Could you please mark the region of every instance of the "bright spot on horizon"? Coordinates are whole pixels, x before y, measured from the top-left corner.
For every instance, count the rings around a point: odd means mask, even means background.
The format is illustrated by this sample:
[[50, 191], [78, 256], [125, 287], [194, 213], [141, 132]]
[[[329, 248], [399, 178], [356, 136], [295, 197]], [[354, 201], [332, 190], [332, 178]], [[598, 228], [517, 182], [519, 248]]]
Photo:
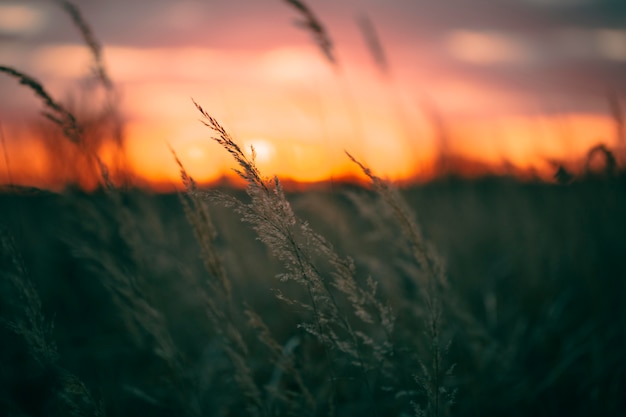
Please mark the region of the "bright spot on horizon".
[[203, 159], [205, 156], [205, 151], [199, 146], [190, 146], [187, 150], [186, 152], [188, 157], [198, 160]]
[[42, 11], [35, 7], [23, 5], [17, 3], [0, 5], [0, 34], [19, 35], [35, 33], [43, 27], [44, 21], [44, 15]]
[[253, 147], [256, 155], [256, 162], [261, 163], [269, 163], [276, 152], [275, 146], [272, 143], [265, 139], [259, 138], [254, 138], [256, 139], [247, 140], [244, 146], [244, 150], [247, 154], [251, 156], [252, 152], [251, 147]]

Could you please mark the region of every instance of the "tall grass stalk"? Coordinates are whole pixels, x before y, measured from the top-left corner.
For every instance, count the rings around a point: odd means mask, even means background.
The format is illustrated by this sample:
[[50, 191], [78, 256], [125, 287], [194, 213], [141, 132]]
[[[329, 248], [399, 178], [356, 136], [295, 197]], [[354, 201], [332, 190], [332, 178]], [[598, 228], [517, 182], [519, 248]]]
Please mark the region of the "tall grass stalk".
[[[8, 66], [0, 65], [0, 72], [17, 79], [19, 83], [30, 89], [42, 102], [44, 108], [43, 115], [60, 128], [66, 138], [73, 144], [77, 146], [79, 150], [87, 159], [87, 168], [91, 170], [94, 178], [98, 178], [101, 174], [103, 165], [98, 154], [98, 144], [94, 142], [86, 135], [85, 124], [79, 122], [74, 112], [70, 108], [54, 98], [36, 78], [18, 69]], [[94, 75], [98, 83], [102, 85], [106, 93], [104, 117], [112, 122], [113, 140], [117, 147], [116, 162], [116, 169], [120, 172], [122, 161], [118, 160], [123, 152], [124, 139], [123, 126], [123, 121], [119, 111], [119, 96], [105, 66], [101, 45], [90, 26], [83, 16], [79, 8], [71, 2], [63, 0], [55, 0], [70, 17], [75, 26], [79, 31], [92, 57]], [[62, 146], [53, 143], [50, 147], [58, 149]]]
[[[145, 339], [145, 334], [153, 345], [154, 353], [167, 365], [171, 378], [171, 388], [178, 396], [182, 411], [185, 415], [198, 416], [197, 401], [190, 397], [193, 390], [188, 389], [185, 376], [184, 361], [172, 337], [165, 318], [151, 299], [151, 289], [144, 275], [147, 262], [133, 214], [124, 202], [120, 191], [115, 186], [110, 176], [109, 169], [100, 158], [96, 149], [88, 144], [82, 127], [73, 113], [49, 94], [41, 83], [33, 77], [11, 67], [0, 66], [0, 71], [13, 77], [32, 91], [43, 102], [45, 116], [63, 130], [64, 136], [82, 152], [89, 162], [89, 167], [104, 189], [108, 198], [113, 204], [114, 209], [112, 213], [103, 213], [100, 208], [83, 206], [81, 211], [91, 214], [93, 221], [101, 226], [100, 230], [95, 224], [82, 225], [97, 236], [97, 241], [106, 244], [111, 242], [111, 233], [107, 229], [107, 219], [111, 214], [115, 220], [116, 231], [130, 254], [131, 265], [124, 265], [117, 261], [112, 253], [100, 250], [99, 246], [85, 245], [81, 242], [72, 242], [75, 247], [74, 256], [85, 261], [102, 276], [102, 282], [116, 304], [129, 331], [140, 340]], [[99, 44], [76, 6], [69, 2], [59, 2], [70, 15], [72, 19], [83, 35], [95, 61], [97, 77], [109, 92], [114, 88], [102, 62]]]
[[339, 66], [334, 50], [334, 44], [325, 26], [313, 11], [303, 2], [299, 0], [285, 0], [285, 2], [297, 10], [301, 17], [301, 20], [296, 21], [296, 24], [311, 34], [314, 41], [330, 64], [335, 67]]
[[81, 129], [74, 115], [69, 111], [60, 103], [52, 98], [41, 83], [33, 77], [12, 67], [0, 65], [0, 72], [4, 73], [18, 80], [18, 82], [31, 90], [42, 102], [44, 106], [44, 110], [43, 115], [48, 119], [61, 128], [65, 136], [73, 143], [78, 144], [81, 142]]
[[[167, 366], [166, 381], [178, 404], [181, 414], [192, 417], [200, 415], [199, 402], [196, 396], [197, 392], [187, 374], [185, 359], [173, 338], [166, 319], [153, 300], [151, 285], [147, 282], [148, 272], [146, 254], [133, 214], [125, 202], [121, 192], [113, 183], [108, 166], [100, 159], [96, 147], [89, 143], [83, 128], [73, 113], [49, 94], [41, 83], [33, 77], [11, 67], [0, 66], [0, 71], [12, 76], [32, 91], [43, 102], [45, 116], [62, 129], [64, 135], [87, 159], [89, 167], [105, 191], [106, 196], [113, 206], [113, 211], [106, 213], [99, 207], [83, 204], [80, 209], [93, 223], [80, 225], [96, 236], [96, 241], [105, 246], [118, 236], [130, 257], [128, 264], [119, 262], [111, 251], [103, 250], [97, 245], [86, 245], [81, 242], [70, 242], [74, 247], [74, 256], [85, 261], [101, 278], [103, 286], [108, 290], [128, 330], [138, 343], [151, 345], [153, 353]], [[120, 126], [122, 121], [118, 117], [117, 103], [113, 100], [114, 86], [104, 66], [100, 45], [78, 8], [72, 2], [58, 1], [81, 33], [93, 57], [95, 77], [107, 92], [107, 111]], [[108, 231], [110, 216], [114, 219], [114, 232]], [[115, 128], [117, 143], [121, 144], [120, 129]]]
[[455, 391], [448, 388], [444, 381], [446, 377], [451, 375], [454, 365], [446, 368], [444, 364], [444, 357], [448, 349], [447, 343], [443, 341], [444, 309], [449, 288], [443, 261], [435, 252], [433, 247], [425, 239], [409, 207], [396, 188], [376, 175], [365, 165], [346, 152], [348, 156], [362, 171], [370, 180], [374, 189], [391, 210], [409, 246], [411, 254], [416, 264], [420, 269], [420, 273], [414, 275], [417, 281], [420, 296], [426, 308], [425, 321], [426, 327], [425, 334], [430, 356], [429, 361], [419, 360], [421, 370], [415, 374], [415, 380], [420, 386], [426, 395], [427, 403], [425, 408], [416, 404], [416, 415], [438, 417], [442, 415], [445, 407], [452, 404], [454, 400]]
[[282, 263], [286, 270], [278, 276], [282, 282], [292, 282], [302, 287], [308, 295], [308, 300], [304, 301], [290, 298], [279, 291], [278, 297], [310, 314], [313, 321], [300, 323], [300, 328], [316, 338], [324, 348], [333, 391], [337, 391], [337, 382], [347, 376], [336, 372], [343, 369], [337, 365], [346, 361], [348, 368], [355, 368], [359, 375], [357, 379], [372, 400], [377, 390], [372, 381], [383, 377], [384, 371], [391, 367], [389, 356], [391, 352], [390, 338], [393, 331], [394, 319], [390, 307], [380, 299], [375, 281], [371, 278], [363, 281], [357, 278], [356, 269], [352, 259], [338, 255], [333, 246], [294, 213], [286, 198], [278, 177], [264, 179], [254, 162], [254, 148], [250, 159], [221, 125], [197, 104], [195, 105], [204, 117], [203, 123], [218, 134], [213, 139], [231, 154], [239, 166], [235, 171], [248, 183], [247, 192], [252, 201], [247, 204], [224, 195], [218, 196], [218, 200], [233, 208], [242, 216], [242, 220], [252, 225], [259, 238]]
[[241, 215], [243, 220], [251, 224], [258, 234], [261, 241], [267, 245], [275, 256], [284, 263], [288, 271], [279, 277], [285, 281], [292, 280], [306, 288], [310, 304], [285, 299], [286, 301], [296, 303], [314, 315], [314, 325], [305, 324], [301, 327], [321, 340], [331, 375], [331, 383], [334, 388], [336, 381], [330, 347], [333, 343], [326, 330], [329, 321], [324, 317], [319, 305], [320, 301], [334, 310], [335, 305], [328, 302], [329, 298], [323, 283], [308, 256], [297, 243], [295, 233], [296, 218], [287, 202], [277, 177], [273, 181], [264, 179], [254, 162], [255, 153], [253, 147], [251, 160], [217, 121], [194, 102], [197, 108], [204, 117], [203, 123], [218, 134], [213, 139], [230, 153], [240, 167], [233, 170], [248, 183], [247, 192], [253, 202], [247, 205], [228, 196], [219, 196], [223, 203], [233, 208]]
[[103, 48], [101, 43], [95, 35], [93, 30], [81, 11], [78, 6], [71, 2], [66, 0], [55, 0], [68, 15], [72, 22], [79, 32], [85, 45], [91, 54], [92, 60], [92, 71], [96, 80], [104, 89], [106, 95], [105, 99], [103, 116], [111, 122], [112, 140], [116, 147], [116, 151], [114, 163], [114, 168], [118, 174], [122, 169], [125, 162], [124, 146], [125, 142], [124, 129], [124, 121], [119, 109], [120, 99], [120, 95], [118, 90], [109, 73], [105, 64]]
[[93, 32], [90, 25], [83, 15], [79, 8], [72, 2], [64, 0], [55, 0], [69, 16], [81, 35], [93, 58], [93, 73], [106, 90], [114, 90], [114, 85], [104, 63], [104, 59], [101, 44]]
[[[108, 169], [99, 156], [96, 149], [89, 145], [86, 140], [83, 127], [73, 112], [54, 98], [45, 88], [42, 83], [33, 77], [21, 71], [14, 68], [0, 65], [0, 72], [17, 79], [19, 83], [31, 90], [41, 101], [44, 107], [43, 115], [54, 124], [60, 128], [64, 137], [70, 141], [72, 145], [76, 147], [88, 161], [87, 167], [95, 178], [105, 181], [99, 181], [106, 187], [111, 188], [113, 183], [107, 184], [107, 182], [110, 178], [108, 174]], [[57, 148], [61, 146], [60, 144], [54, 144]], [[56, 161], [54, 162], [66, 163], [62, 161]]]
[[387, 78], [391, 78], [391, 68], [389, 64], [388, 58], [377, 31], [373, 23], [366, 13], [364, 13], [357, 17], [357, 25], [366, 44], [367, 48], [371, 55], [376, 66], [383, 77]]

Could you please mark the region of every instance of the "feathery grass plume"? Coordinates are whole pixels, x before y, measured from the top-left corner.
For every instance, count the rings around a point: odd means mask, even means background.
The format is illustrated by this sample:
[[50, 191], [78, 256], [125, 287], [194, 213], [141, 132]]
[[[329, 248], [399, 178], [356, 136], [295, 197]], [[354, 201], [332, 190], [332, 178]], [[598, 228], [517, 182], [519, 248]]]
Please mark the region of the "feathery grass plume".
[[438, 417], [443, 414], [445, 408], [454, 402], [455, 391], [448, 388], [444, 380], [451, 375], [454, 366], [446, 368], [444, 364], [444, 356], [449, 348], [443, 342], [444, 306], [449, 288], [444, 265], [442, 261], [431, 246], [425, 239], [415, 220], [412, 212], [396, 188], [373, 173], [368, 167], [346, 152], [347, 156], [355, 163], [370, 180], [374, 189], [391, 209], [410, 248], [411, 253], [421, 273], [413, 274], [417, 280], [420, 295], [426, 307], [425, 321], [426, 325], [425, 333], [430, 357], [427, 363], [420, 359], [420, 372], [415, 374], [415, 381], [424, 392], [426, 399], [425, 407], [416, 403], [415, 411], [418, 416]]
[[[447, 279], [443, 265], [423, 236], [421, 231], [413, 217], [412, 212], [396, 188], [376, 175], [366, 166], [355, 158], [350, 153], [346, 152], [347, 156], [355, 163], [370, 180], [375, 190], [392, 209], [395, 215], [397, 220], [403, 228], [403, 232], [410, 243], [413, 254], [419, 265], [428, 274], [426, 279], [422, 281], [423, 287], [433, 291], [427, 291], [428, 297], [434, 297], [442, 290], [448, 287]], [[434, 299], [429, 300], [429, 308], [436, 312], [440, 309]]]
[[74, 417], [85, 416], [91, 416], [100, 417], [105, 415], [103, 403], [94, 398], [84, 383], [75, 375], [63, 368], [60, 364], [60, 356], [52, 335], [54, 323], [47, 321], [42, 311], [42, 303], [37, 291], [30, 279], [23, 261], [19, 255], [12, 237], [2, 229], [0, 233], [0, 257], [3, 268], [0, 278], [7, 281], [15, 292], [13, 300], [18, 301], [20, 310], [15, 319], [0, 318], [0, 322], [17, 335], [23, 338], [31, 356], [38, 365], [44, 375], [50, 377], [52, 393], [53, 397], [47, 400], [45, 406], [48, 412], [54, 415], [66, 415]]
[[[242, 216], [242, 220], [252, 225], [259, 238], [283, 264], [286, 270], [277, 277], [281, 280], [293, 282], [301, 286], [308, 295], [308, 301], [293, 300], [278, 293], [279, 298], [299, 307], [312, 316], [312, 322], [302, 322], [300, 327], [319, 341], [324, 349], [333, 387], [345, 371], [356, 370], [359, 376], [355, 379], [368, 391], [368, 399], [374, 403], [375, 388], [371, 380], [381, 376], [382, 369], [389, 367], [390, 344], [389, 337], [393, 330], [393, 316], [389, 307], [379, 299], [374, 280], [370, 278], [364, 284], [357, 282], [355, 266], [352, 259], [339, 256], [331, 244], [296, 216], [286, 198], [278, 177], [264, 179], [254, 163], [254, 149], [250, 159], [220, 124], [194, 101], [197, 108], [204, 117], [203, 123], [218, 134], [213, 139], [231, 154], [240, 167], [234, 170], [248, 183], [247, 192], [252, 201], [247, 204], [228, 196], [218, 195], [218, 200], [233, 208]], [[328, 274], [322, 271], [330, 268]]]
[[312, 35], [313, 39], [331, 65], [338, 68], [338, 61], [334, 52], [334, 46], [332, 40], [323, 24], [306, 4], [299, 0], [284, 0], [289, 4], [295, 8], [301, 15], [302, 19], [296, 21], [296, 24], [304, 30], [309, 32]]
[[372, 22], [366, 13], [364, 13], [357, 17], [357, 24], [360, 30], [376, 66], [382, 75], [386, 76], [390, 76], [390, 67], [383, 47], [377, 32]]
[[70, 112], [62, 105], [53, 99], [49, 93], [45, 89], [41, 83], [34, 78], [14, 68], [0, 65], [0, 71], [17, 79], [20, 84], [24, 85], [33, 91], [38, 98], [42, 101], [45, 109], [43, 115], [61, 128], [65, 136], [71, 141], [76, 144], [81, 144], [81, 129], [74, 115]]

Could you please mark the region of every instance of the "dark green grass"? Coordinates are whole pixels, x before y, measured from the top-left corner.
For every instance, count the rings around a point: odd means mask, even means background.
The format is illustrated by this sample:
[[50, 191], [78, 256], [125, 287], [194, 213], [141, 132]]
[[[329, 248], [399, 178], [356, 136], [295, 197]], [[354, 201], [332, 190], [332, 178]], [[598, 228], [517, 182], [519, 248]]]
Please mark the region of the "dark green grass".
[[[621, 415], [626, 406], [623, 392], [626, 387], [626, 310], [622, 302], [626, 292], [624, 255], [626, 251], [626, 181], [587, 179], [565, 186], [534, 183], [523, 184], [503, 178], [477, 181], [444, 180], [403, 191], [425, 233], [446, 261], [450, 284], [488, 335], [477, 335], [472, 325], [456, 321], [448, 361], [457, 364], [450, 382], [459, 392], [449, 415]], [[173, 394], [168, 381], [172, 377], [145, 332], [129, 333], [124, 317], [103, 284], [103, 275], [92, 261], [79, 255], [77, 248], [86, 247], [128, 269], [139, 268], [115, 222], [116, 206], [102, 193], [88, 194], [73, 192], [50, 194], [42, 193], [0, 195], [0, 211], [3, 227], [15, 238], [17, 249], [42, 300], [44, 315], [55, 322], [53, 334], [63, 367], [78, 376], [104, 404], [108, 415], [181, 415], [181, 399]], [[187, 389], [199, 400], [202, 415], [247, 415], [245, 399], [233, 381], [233, 373], [190, 277], [206, 275], [192, 230], [183, 213], [178, 197], [134, 191], [122, 194], [122, 202], [132, 216], [141, 248], [141, 268], [149, 289], [148, 299], [160, 309], [193, 382]], [[338, 186], [334, 192], [312, 191], [287, 195], [297, 213], [333, 242], [338, 252], [353, 255], [358, 271], [368, 271], [393, 298], [410, 300], [416, 289], [408, 280], [397, 280], [397, 261], [390, 241], [396, 233], [391, 224], [375, 225], [359, 214], [352, 200]], [[276, 299], [270, 289], [284, 287], [273, 277], [283, 269], [234, 212], [212, 203], [211, 212], [218, 231], [216, 244], [233, 283], [233, 297], [258, 312], [281, 344], [294, 334], [298, 314]], [[2, 326], [0, 352], [0, 415], [49, 415], [45, 406], [54, 390], [54, 371], [42, 370], [28, 354], [23, 339]], [[338, 415], [354, 415], [372, 412], [366, 398], [351, 384], [340, 386]], [[241, 329], [247, 341], [254, 347], [247, 358], [260, 386], [270, 379], [270, 370], [261, 366], [267, 355], [249, 330]], [[21, 301], [5, 283], [0, 294], [0, 315], [8, 319], [19, 310]], [[421, 322], [402, 323], [409, 318], [397, 308], [398, 326], [415, 333], [424, 331]], [[321, 361], [318, 351], [299, 351], [299, 361]], [[350, 192], [372, 197], [369, 191], [350, 187]], [[400, 406], [387, 408], [393, 415], [408, 411]], [[316, 368], [297, 361], [302, 370], [310, 372]], [[244, 199], [242, 192], [225, 190]], [[319, 376], [304, 374], [316, 382]], [[406, 400], [399, 394], [398, 405]]]

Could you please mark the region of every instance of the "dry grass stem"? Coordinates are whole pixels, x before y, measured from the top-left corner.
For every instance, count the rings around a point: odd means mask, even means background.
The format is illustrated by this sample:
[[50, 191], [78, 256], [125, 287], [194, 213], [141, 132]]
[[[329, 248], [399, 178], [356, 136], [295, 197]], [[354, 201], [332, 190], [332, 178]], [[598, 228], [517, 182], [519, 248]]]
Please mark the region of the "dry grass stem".
[[17, 79], [20, 84], [24, 85], [34, 92], [37, 97], [42, 101], [47, 111], [44, 111], [44, 116], [60, 127], [63, 131], [65, 136], [71, 141], [76, 144], [81, 143], [81, 129], [74, 115], [58, 102], [54, 100], [39, 81], [32, 77], [20, 71], [10, 67], [4, 66], [0, 66], [0, 71]]
[[334, 48], [332, 40], [323, 24], [312, 11], [304, 2], [297, 0], [284, 0], [289, 4], [295, 8], [300, 14], [303, 19], [296, 21], [296, 24], [311, 34], [315, 42], [324, 55], [331, 64], [336, 67], [338, 66], [338, 62], [334, 52]]
[[390, 67], [383, 47], [375, 27], [368, 15], [363, 13], [357, 19], [357, 24], [361, 32], [370, 53], [375, 63], [381, 74], [388, 77], [390, 74]]
[[55, 0], [67, 13], [76, 27], [79, 31], [93, 58], [94, 64], [93, 70], [96, 77], [107, 90], [113, 90], [114, 85], [106, 69], [102, 51], [102, 46], [94, 34], [89, 24], [82, 14], [79, 8], [72, 2], [64, 0]]

